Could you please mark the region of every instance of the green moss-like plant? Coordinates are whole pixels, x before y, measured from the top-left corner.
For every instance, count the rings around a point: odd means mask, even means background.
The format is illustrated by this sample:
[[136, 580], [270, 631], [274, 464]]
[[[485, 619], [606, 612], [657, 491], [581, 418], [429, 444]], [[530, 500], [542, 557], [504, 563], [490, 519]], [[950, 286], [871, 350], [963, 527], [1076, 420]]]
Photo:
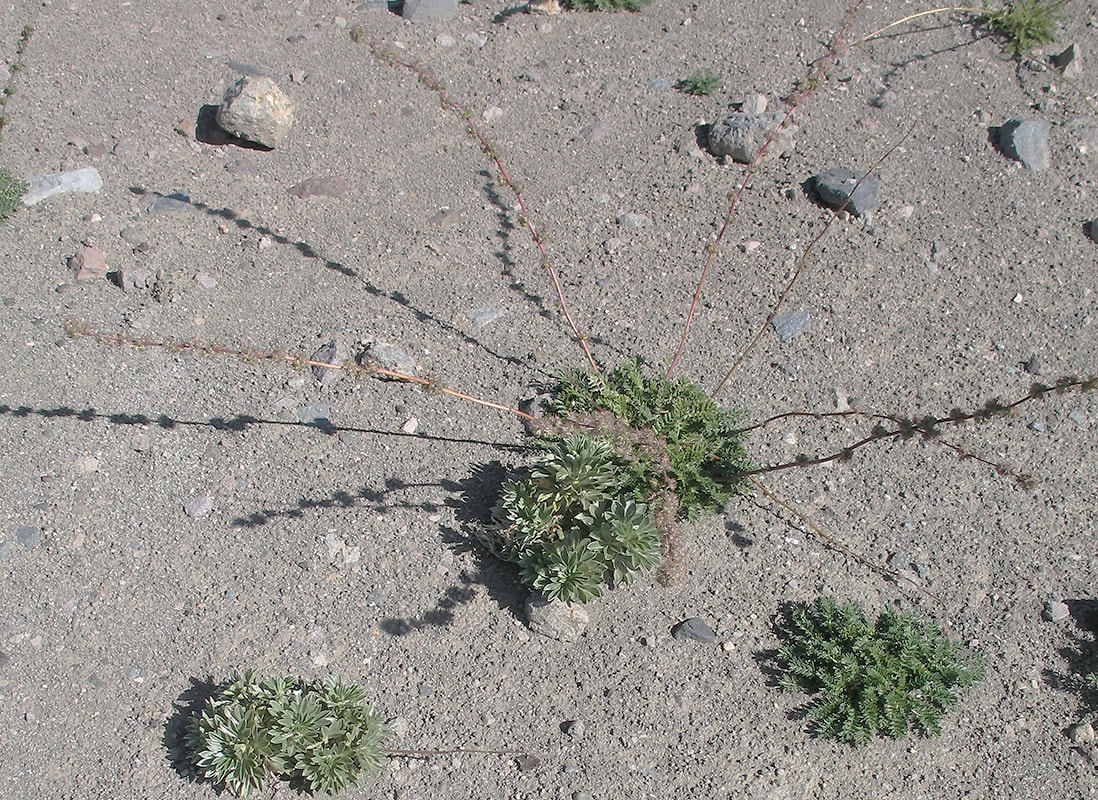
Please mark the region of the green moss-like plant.
[[676, 88], [687, 94], [698, 96], [708, 96], [720, 89], [723, 83], [722, 79], [716, 74], [706, 69], [699, 69], [688, 77], [676, 82]]
[[639, 11], [651, 0], [562, 0], [562, 7], [573, 10], [598, 11], [616, 11], [625, 10], [633, 12]]
[[0, 220], [7, 218], [20, 207], [21, 200], [28, 188], [28, 184], [13, 177], [7, 170], [0, 168]]
[[933, 623], [886, 608], [872, 625], [858, 603], [840, 603], [829, 597], [820, 597], [812, 604], [792, 604], [779, 634], [786, 640], [778, 653], [782, 688], [812, 694], [806, 711], [818, 735], [864, 746], [876, 732], [898, 739], [913, 727], [928, 736], [940, 733], [940, 717], [958, 701], [957, 691], [975, 683], [985, 675], [981, 656], [965, 652], [947, 639]]
[[361, 773], [380, 771], [386, 757], [382, 747], [389, 730], [379, 715], [366, 704], [363, 689], [334, 677], [308, 685], [287, 677], [258, 679], [252, 671], [237, 675], [191, 719], [185, 742], [192, 763], [204, 777], [223, 785], [240, 798], [263, 788], [270, 778], [279, 777], [300, 782], [307, 790], [334, 793], [355, 786]]

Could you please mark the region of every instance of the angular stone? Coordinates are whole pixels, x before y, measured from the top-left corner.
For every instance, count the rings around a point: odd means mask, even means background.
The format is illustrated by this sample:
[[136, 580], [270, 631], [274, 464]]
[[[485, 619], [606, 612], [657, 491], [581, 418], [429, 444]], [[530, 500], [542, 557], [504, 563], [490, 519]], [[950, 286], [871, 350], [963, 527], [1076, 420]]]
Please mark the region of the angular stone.
[[330, 367], [312, 365], [312, 371], [314, 376], [321, 385], [326, 387], [331, 385], [343, 375], [344, 370], [339, 369], [350, 357], [350, 351], [342, 341], [336, 340], [331, 340], [313, 353], [310, 357], [311, 361], [334, 365]]
[[714, 156], [728, 156], [738, 163], [753, 163], [769, 136], [773, 136], [773, 142], [769, 145], [767, 156], [776, 157], [792, 150], [795, 145], [793, 137], [797, 127], [791, 125], [781, 128], [785, 115], [779, 112], [771, 112], [756, 114], [741, 111], [732, 113], [710, 127], [707, 136], [707, 147]]
[[34, 177], [28, 179], [28, 189], [21, 201], [26, 206], [31, 206], [53, 195], [70, 192], [97, 193], [102, 190], [103, 184], [101, 176], [95, 168], [89, 167], [72, 171]]
[[829, 207], [837, 210], [841, 208], [854, 215], [859, 216], [878, 207], [880, 183], [880, 178], [875, 174], [860, 176], [851, 170], [839, 166], [821, 172], [813, 177], [813, 185], [820, 200]]
[[105, 276], [107, 272], [106, 255], [104, 251], [90, 246], [81, 246], [69, 260], [68, 265], [77, 281], [82, 281]]
[[785, 312], [776, 316], [771, 323], [782, 342], [787, 342], [807, 328], [810, 322], [810, 315], [808, 311], [798, 310]]
[[685, 620], [675, 625], [671, 631], [673, 638], [680, 640], [690, 640], [713, 644], [716, 640], [715, 632], [704, 620], [698, 617], [694, 617]]
[[279, 145], [292, 126], [294, 117], [294, 105], [271, 78], [244, 75], [227, 89], [217, 110], [216, 119], [218, 126], [234, 136], [257, 143], [272, 149]]
[[541, 635], [567, 643], [576, 642], [585, 631], [590, 621], [589, 615], [581, 604], [558, 600], [548, 601], [538, 593], [534, 592], [527, 598], [526, 609], [527, 622], [531, 630]]
[[403, 5], [402, 16], [412, 22], [422, 22], [432, 20], [451, 20], [456, 16], [458, 0], [405, 0]]
[[1050, 162], [1050, 153], [1048, 139], [1052, 124], [1044, 120], [1027, 120], [1013, 119], [1007, 121], [1001, 128], [999, 134], [1000, 149], [1007, 157], [1020, 161], [1029, 169], [1035, 173], [1047, 168]]

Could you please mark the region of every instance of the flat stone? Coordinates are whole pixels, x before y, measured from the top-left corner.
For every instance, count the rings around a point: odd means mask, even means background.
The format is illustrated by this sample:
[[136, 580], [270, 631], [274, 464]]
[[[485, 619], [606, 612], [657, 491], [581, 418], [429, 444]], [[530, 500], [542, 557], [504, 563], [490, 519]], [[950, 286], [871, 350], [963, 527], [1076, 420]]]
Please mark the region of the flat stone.
[[31, 206], [49, 197], [59, 194], [72, 192], [83, 193], [99, 193], [103, 186], [102, 178], [96, 169], [91, 166], [77, 170], [34, 177], [27, 180], [28, 189], [23, 196], [22, 203], [26, 206]]
[[191, 496], [183, 504], [184, 511], [187, 516], [194, 518], [202, 518], [208, 516], [213, 509], [213, 498], [209, 495], [203, 495]]
[[836, 167], [821, 172], [813, 177], [813, 186], [821, 202], [833, 209], [842, 208], [855, 216], [859, 216], [878, 207], [880, 183], [879, 175], [871, 174], [860, 176], [848, 168]]
[[810, 312], [803, 310], [784, 312], [776, 316], [771, 323], [782, 342], [787, 342], [807, 328], [810, 322]]
[[100, 249], [89, 246], [81, 246], [69, 260], [68, 265], [77, 281], [81, 281], [103, 277], [107, 274], [106, 253]]
[[780, 126], [786, 116], [779, 112], [769, 112], [757, 114], [739, 111], [732, 113], [710, 127], [707, 136], [707, 147], [714, 156], [730, 156], [735, 162], [748, 164], [754, 162], [767, 139], [772, 135], [773, 141], [766, 152], [769, 157], [777, 157], [791, 151], [795, 146], [794, 137], [796, 126], [789, 125], [783, 130]]
[[32, 526], [20, 526], [15, 533], [16, 539], [22, 546], [28, 549], [32, 549], [38, 542], [40, 534], [40, 530]]
[[1013, 119], [1008, 121], [1000, 128], [999, 135], [1000, 150], [1008, 157], [1020, 161], [1029, 169], [1035, 173], [1047, 168], [1050, 162], [1050, 153], [1048, 139], [1052, 124], [1044, 120], [1027, 120]]
[[528, 598], [525, 607], [528, 625], [532, 631], [546, 637], [568, 643], [576, 642], [582, 636], [590, 622], [589, 615], [581, 604], [558, 600], [548, 601], [538, 593], [534, 592]]
[[671, 631], [673, 638], [680, 640], [690, 640], [713, 644], [716, 640], [715, 632], [704, 620], [698, 617], [693, 617], [682, 621], [675, 625]]
[[273, 149], [279, 145], [292, 126], [294, 117], [294, 104], [270, 78], [245, 75], [227, 89], [217, 110], [216, 119], [218, 126], [232, 135]]
[[176, 192], [171, 194], [159, 197], [148, 207], [148, 213], [153, 214], [172, 212], [185, 211], [192, 208], [190, 197], [186, 194], [181, 192]]
[[498, 308], [481, 308], [468, 312], [466, 316], [475, 324], [479, 327], [483, 327], [496, 320], [506, 315], [506, 311]]
[[333, 367], [312, 366], [312, 371], [314, 376], [322, 386], [327, 387], [342, 377], [344, 370], [336, 368], [342, 366], [350, 357], [350, 351], [342, 341], [333, 339], [318, 349], [310, 356], [310, 360], [333, 365]]
[[288, 188], [288, 193], [303, 200], [313, 197], [328, 197], [338, 199], [342, 199], [346, 197], [350, 189], [350, 184], [345, 178], [335, 176], [327, 177], [311, 177]]
[[458, 0], [404, 0], [402, 14], [404, 18], [416, 23], [434, 20], [450, 20], [456, 17]]
[[381, 342], [376, 342], [370, 345], [365, 355], [367, 360], [371, 361], [384, 368], [399, 372], [408, 373], [414, 372], [418, 366], [413, 357], [402, 348], [393, 344]]

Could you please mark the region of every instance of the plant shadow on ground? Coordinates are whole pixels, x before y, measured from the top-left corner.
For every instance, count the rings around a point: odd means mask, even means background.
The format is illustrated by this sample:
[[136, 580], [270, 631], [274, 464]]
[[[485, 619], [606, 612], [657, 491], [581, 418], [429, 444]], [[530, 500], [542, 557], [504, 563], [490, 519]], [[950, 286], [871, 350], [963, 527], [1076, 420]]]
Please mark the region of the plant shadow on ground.
[[1069, 599], [1064, 601], [1068, 607], [1073, 626], [1068, 635], [1072, 640], [1070, 645], [1061, 648], [1057, 651], [1064, 661], [1063, 671], [1050, 667], [1043, 669], [1044, 680], [1053, 688], [1079, 697], [1078, 714], [1083, 716], [1098, 712], [1098, 686], [1089, 686], [1086, 676], [1098, 673], [1098, 599]]
[[173, 711], [165, 722], [161, 743], [165, 751], [165, 757], [176, 774], [191, 783], [210, 783], [212, 782], [192, 768], [185, 743], [185, 739], [189, 722], [202, 708], [208, 699], [216, 695], [221, 688], [210, 678], [202, 680], [190, 676], [190, 687], [183, 691], [173, 703]]

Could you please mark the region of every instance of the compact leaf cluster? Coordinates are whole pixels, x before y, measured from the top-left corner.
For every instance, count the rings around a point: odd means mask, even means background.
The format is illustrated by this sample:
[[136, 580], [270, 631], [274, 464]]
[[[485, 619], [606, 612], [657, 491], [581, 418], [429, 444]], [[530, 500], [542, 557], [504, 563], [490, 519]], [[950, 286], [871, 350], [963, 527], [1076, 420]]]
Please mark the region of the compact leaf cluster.
[[661, 543], [666, 554], [678, 517], [694, 517], [703, 509], [719, 507], [743, 484], [743, 472], [751, 467], [743, 447], [744, 435], [735, 428], [742, 414], [721, 408], [697, 387], [684, 380], [669, 381], [645, 376], [636, 362], [630, 360], [606, 374], [575, 371], [564, 376], [554, 396], [554, 414], [539, 427], [543, 454], [523, 476], [506, 482], [493, 516], [493, 526], [482, 538], [496, 555], [519, 564], [523, 581], [551, 600], [585, 602], [600, 595], [606, 587], [628, 584], [660, 562]]
[[287, 677], [258, 679], [252, 671], [236, 676], [191, 719], [185, 742], [192, 763], [207, 778], [223, 785], [240, 798], [262, 788], [271, 777], [290, 779], [311, 791], [337, 792], [355, 785], [361, 773], [379, 771], [387, 757], [381, 747], [389, 731], [383, 720], [366, 702], [362, 688], [333, 677], [308, 685]]
[[899, 739], [912, 727], [928, 736], [940, 733], [940, 717], [957, 703], [957, 690], [971, 686], [985, 675], [981, 656], [967, 652], [947, 639], [933, 623], [886, 608], [872, 625], [857, 603], [840, 603], [829, 597], [818, 598], [813, 604], [797, 603], [790, 608], [781, 634], [786, 641], [778, 653], [782, 688], [812, 694], [806, 712], [819, 735], [862, 746], [877, 732]]
[[12, 214], [20, 207], [22, 198], [28, 187], [27, 183], [17, 179], [5, 169], [0, 168], [0, 221]]

